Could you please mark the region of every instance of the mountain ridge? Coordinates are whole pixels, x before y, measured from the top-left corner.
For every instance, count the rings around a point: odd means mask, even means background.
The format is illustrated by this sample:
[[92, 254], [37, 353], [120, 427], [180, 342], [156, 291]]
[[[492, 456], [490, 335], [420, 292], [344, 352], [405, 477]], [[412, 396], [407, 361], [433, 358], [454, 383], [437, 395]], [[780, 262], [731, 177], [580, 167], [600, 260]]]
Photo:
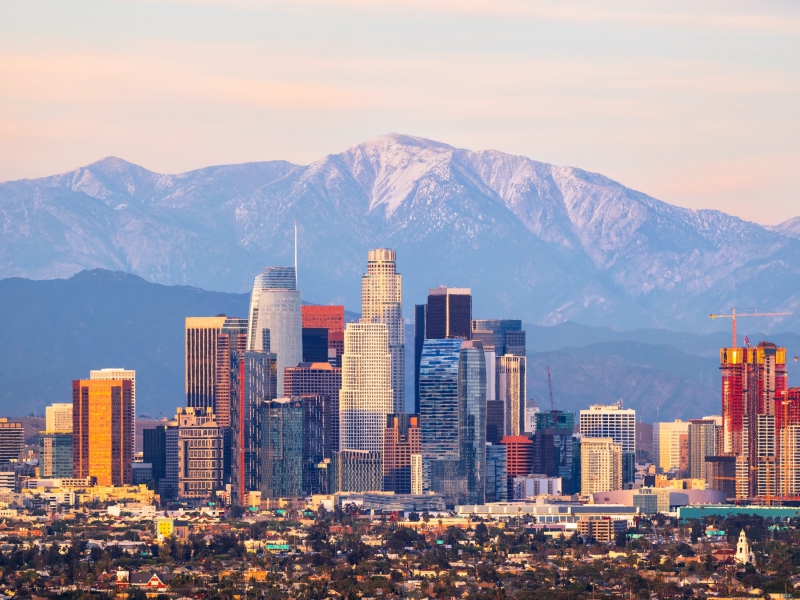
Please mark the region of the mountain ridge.
[[[386, 245], [397, 249], [408, 304], [423, 301], [427, 289], [443, 283], [473, 288], [477, 311], [544, 325], [573, 320], [592, 325], [712, 330], [706, 314], [736, 305], [793, 311], [800, 306], [800, 243], [789, 227], [768, 228], [716, 211], [679, 208], [577, 167], [561, 167], [493, 150], [472, 151], [413, 136], [389, 133], [304, 165], [276, 161], [213, 166], [173, 175], [158, 174], [113, 156], [63, 174], [0, 184], [0, 277], [60, 278], [89, 267], [127, 270], [159, 283], [189, 284], [208, 289], [245, 291], [264, 265], [292, 262], [292, 222], [300, 227], [300, 283], [306, 297], [357, 306], [366, 249]], [[797, 316], [781, 321], [782, 328], [797, 328], [800, 322]]]

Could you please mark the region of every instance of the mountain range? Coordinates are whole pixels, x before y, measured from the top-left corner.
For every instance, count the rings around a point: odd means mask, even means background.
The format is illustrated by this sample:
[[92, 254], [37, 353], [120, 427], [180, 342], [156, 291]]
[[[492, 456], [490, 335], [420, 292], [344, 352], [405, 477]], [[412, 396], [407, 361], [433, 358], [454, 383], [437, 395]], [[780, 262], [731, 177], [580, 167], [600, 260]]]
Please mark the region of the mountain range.
[[[293, 222], [299, 227], [299, 282], [305, 299], [357, 308], [368, 248], [385, 246], [397, 249], [406, 307], [424, 300], [427, 289], [441, 284], [473, 288], [475, 316], [518, 318], [539, 326], [571, 321], [619, 329], [653, 327], [689, 331], [718, 331], [728, 323], [711, 322], [706, 315], [736, 306], [797, 312], [800, 301], [800, 217], [770, 229], [717, 211], [680, 209], [600, 175], [490, 150], [475, 152], [416, 137], [390, 133], [303, 166], [280, 161], [210, 167], [176, 175], [157, 174], [118, 158], [108, 158], [57, 176], [0, 183], [0, 278], [63, 279], [88, 268], [132, 272], [151, 282], [244, 293], [264, 265], [292, 264]], [[769, 330], [793, 331], [800, 325], [800, 315], [758, 323]]]

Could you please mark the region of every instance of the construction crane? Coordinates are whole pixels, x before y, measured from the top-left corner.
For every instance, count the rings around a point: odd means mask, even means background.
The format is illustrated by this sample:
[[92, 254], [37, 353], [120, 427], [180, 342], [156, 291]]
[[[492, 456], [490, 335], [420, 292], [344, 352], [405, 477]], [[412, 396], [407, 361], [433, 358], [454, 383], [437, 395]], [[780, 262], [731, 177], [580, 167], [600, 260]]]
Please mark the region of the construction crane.
[[547, 373], [547, 377], [549, 392], [549, 396], [551, 407], [551, 412], [555, 413], [556, 412], [554, 404], [553, 392], [552, 387], [550, 368], [549, 366], [546, 367]]
[[759, 312], [756, 310], [752, 313], [736, 313], [736, 307], [733, 307], [731, 313], [725, 314], [711, 314], [708, 316], [712, 319], [721, 318], [730, 318], [732, 321], [732, 347], [737, 348], [737, 318], [754, 317], [773, 317], [790, 316], [794, 314], [791, 312]]

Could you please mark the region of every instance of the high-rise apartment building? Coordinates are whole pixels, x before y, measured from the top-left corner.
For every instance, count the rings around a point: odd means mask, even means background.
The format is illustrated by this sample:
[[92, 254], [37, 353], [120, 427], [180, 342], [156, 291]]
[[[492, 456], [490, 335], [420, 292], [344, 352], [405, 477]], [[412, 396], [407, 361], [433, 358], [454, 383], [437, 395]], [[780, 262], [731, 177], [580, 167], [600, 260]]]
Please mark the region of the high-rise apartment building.
[[689, 423], [679, 420], [672, 422], [659, 422], [654, 424], [653, 431], [654, 461], [657, 467], [665, 473], [671, 470], [680, 468], [680, 436], [684, 434], [688, 434], [689, 428]]
[[404, 323], [402, 313], [402, 276], [396, 272], [396, 254], [394, 250], [382, 248], [368, 251], [367, 273], [362, 276], [362, 323], [381, 323], [387, 326], [388, 334], [388, 348], [391, 359], [391, 387], [393, 391], [393, 412], [398, 413], [405, 412], [405, 344]]
[[131, 404], [130, 409], [131, 439], [131, 454], [135, 455], [135, 450], [136, 388], [136, 374], [135, 370], [120, 368], [106, 368], [90, 371], [90, 380], [127, 380], [131, 382]]
[[622, 446], [609, 437], [602, 438], [584, 437], [581, 442], [581, 494], [586, 496], [596, 493], [622, 489], [623, 484], [622, 473]]
[[224, 315], [213, 317], [186, 317], [185, 322], [185, 375], [186, 405], [190, 407], [213, 409], [216, 380], [218, 337], [227, 319]]
[[281, 398], [264, 403], [262, 421], [263, 431], [262, 435], [263, 457], [262, 496], [269, 498], [289, 498], [303, 495], [303, 479], [304, 413], [302, 399], [297, 398]]
[[285, 369], [284, 387], [287, 397], [304, 396], [319, 396], [322, 404], [321, 440], [323, 451], [323, 458], [331, 459], [332, 453], [339, 450], [339, 395], [342, 385], [342, 369], [326, 363], [301, 363], [295, 367]]
[[579, 431], [584, 436], [584, 441], [588, 438], [610, 438], [621, 446], [622, 458], [622, 473], [623, 483], [630, 483], [635, 480], [636, 424], [636, 414], [634, 409], [623, 409], [621, 400], [613, 405], [593, 405], [587, 410], [581, 410], [579, 416]]
[[177, 409], [175, 419], [178, 423], [178, 484], [177, 497], [182, 500], [207, 500], [212, 498], [216, 492], [224, 488], [224, 440], [223, 431], [216, 421], [215, 415], [210, 409], [187, 407]]
[[72, 419], [72, 403], [56, 403], [46, 407], [45, 412], [45, 430], [49, 432], [67, 432], [71, 433], [73, 424]]
[[224, 322], [217, 339], [216, 364], [213, 410], [218, 425], [223, 428], [230, 428], [230, 375], [231, 355], [246, 350], [248, 326], [247, 319], [228, 317]]
[[333, 454], [330, 465], [330, 477], [329, 490], [331, 494], [344, 491], [356, 492], [375, 491], [382, 489], [382, 453], [377, 451], [361, 450], [342, 450]]
[[422, 494], [422, 470], [420, 429], [418, 415], [401, 414], [388, 414], [384, 437], [383, 470], [383, 490], [395, 492], [397, 494], [410, 494], [417, 490]]
[[421, 358], [420, 371], [420, 426], [422, 430], [421, 444], [426, 473], [426, 489], [430, 484], [430, 461], [458, 461], [460, 457], [459, 440], [459, 410], [458, 383], [459, 361], [462, 339], [429, 339], [425, 340]]
[[330, 408], [327, 398], [321, 395], [303, 395], [298, 397], [291, 397], [295, 401], [299, 400], [302, 404], [302, 412], [303, 416], [302, 429], [302, 491], [304, 495], [324, 494], [328, 493], [329, 478], [328, 465], [325, 461], [326, 428], [330, 422], [326, 411]]
[[284, 368], [295, 366], [302, 361], [302, 331], [301, 296], [296, 287], [295, 271], [293, 267], [270, 267], [263, 273], [256, 276], [251, 296], [250, 323], [247, 346], [248, 350], [270, 352], [276, 354], [277, 366], [277, 392], [279, 397], [284, 397]]
[[231, 362], [231, 390], [230, 395], [231, 417], [231, 494], [233, 503], [239, 505], [246, 502], [248, 492], [261, 490], [261, 449], [262, 445], [261, 406], [265, 402], [276, 398], [277, 378], [277, 360], [275, 354], [258, 351], [246, 351], [233, 354]]
[[73, 473], [72, 438], [72, 432], [57, 432], [41, 431], [40, 436], [40, 477], [47, 478], [71, 478]]
[[131, 380], [74, 380], [73, 385], [73, 476], [78, 478], [95, 477], [99, 485], [123, 485], [131, 482], [131, 467], [133, 460], [133, 427], [131, 422], [132, 384]]
[[342, 361], [342, 385], [339, 398], [339, 450], [355, 450], [381, 453], [383, 449], [383, 435], [387, 416], [393, 412], [394, 398], [391, 386], [391, 356], [389, 352], [388, 327], [382, 323], [369, 323], [363, 322], [349, 323], [345, 331], [345, 351]]
[[486, 467], [486, 367], [483, 349], [479, 341], [466, 340], [462, 342], [459, 356], [458, 375], [459, 427], [459, 442], [461, 469], [466, 479], [466, 493], [459, 501], [466, 504], [481, 504], [485, 503]]
[[688, 432], [689, 456], [689, 477], [693, 479], [704, 479], [708, 484], [710, 489], [711, 480], [707, 467], [707, 457], [713, 456], [717, 456], [716, 440], [717, 442], [717, 426], [715, 422], [711, 420], [694, 419], [689, 421]]
[[525, 356], [506, 355], [498, 357], [497, 372], [497, 400], [504, 402], [505, 414], [505, 434], [511, 436], [519, 436], [525, 432], [525, 412], [527, 391], [526, 382], [526, 360]]

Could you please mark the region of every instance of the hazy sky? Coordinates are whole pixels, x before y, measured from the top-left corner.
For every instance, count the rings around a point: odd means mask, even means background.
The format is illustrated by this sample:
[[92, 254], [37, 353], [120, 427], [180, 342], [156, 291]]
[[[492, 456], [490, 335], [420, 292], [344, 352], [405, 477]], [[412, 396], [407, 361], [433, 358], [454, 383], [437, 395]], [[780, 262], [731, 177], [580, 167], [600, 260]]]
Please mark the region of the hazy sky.
[[800, 1], [602, 1], [344, 0], [273, 2], [192, 0], [169, 2], [28, 0], [0, 3], [0, 180], [49, 175], [115, 155], [160, 172], [176, 172], [213, 164], [276, 159], [305, 163], [392, 130], [427, 137], [475, 150], [493, 148], [548, 162], [598, 171], [653, 196], [682, 206], [715, 208], [769, 225], [800, 214]]

